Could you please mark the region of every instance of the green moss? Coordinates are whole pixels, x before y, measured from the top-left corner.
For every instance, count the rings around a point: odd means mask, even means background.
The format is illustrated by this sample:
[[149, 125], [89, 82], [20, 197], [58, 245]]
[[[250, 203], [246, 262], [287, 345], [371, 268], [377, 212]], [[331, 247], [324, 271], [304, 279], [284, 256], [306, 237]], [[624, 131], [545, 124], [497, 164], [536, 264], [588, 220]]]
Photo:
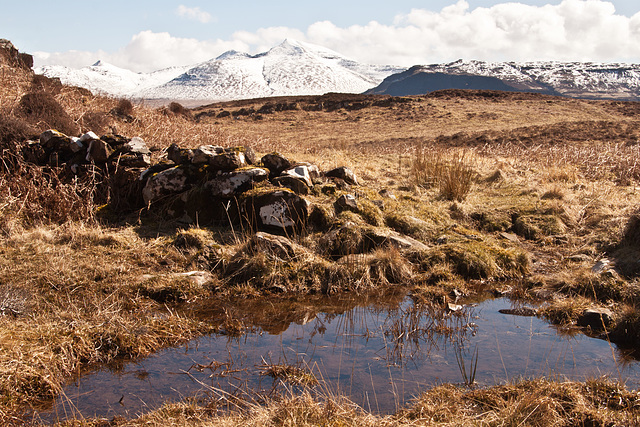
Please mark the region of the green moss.
[[491, 211], [475, 212], [470, 214], [470, 218], [476, 222], [478, 229], [489, 232], [506, 231], [512, 227], [512, 216], [510, 212], [502, 210], [497, 210], [495, 211]]
[[425, 221], [415, 217], [394, 212], [391, 212], [385, 215], [385, 219], [386, 225], [398, 232], [420, 240], [428, 240], [434, 237], [436, 230], [434, 225], [430, 224]]
[[524, 253], [514, 249], [506, 249], [480, 241], [471, 240], [454, 242], [435, 247], [431, 250], [420, 253], [417, 258], [421, 269], [426, 272], [442, 268], [441, 265], [448, 265], [452, 272], [465, 279], [495, 279], [518, 278], [527, 273], [530, 266], [528, 256]]
[[378, 227], [384, 225], [384, 220], [382, 212], [378, 206], [377, 206], [370, 200], [360, 198], [362, 199], [358, 199], [358, 209], [357, 213], [361, 215], [364, 220], [369, 224]]
[[527, 215], [517, 216], [513, 222], [513, 231], [526, 239], [532, 240], [536, 240], [544, 236], [548, 236], [562, 234], [566, 232], [566, 227], [560, 218], [555, 215]]

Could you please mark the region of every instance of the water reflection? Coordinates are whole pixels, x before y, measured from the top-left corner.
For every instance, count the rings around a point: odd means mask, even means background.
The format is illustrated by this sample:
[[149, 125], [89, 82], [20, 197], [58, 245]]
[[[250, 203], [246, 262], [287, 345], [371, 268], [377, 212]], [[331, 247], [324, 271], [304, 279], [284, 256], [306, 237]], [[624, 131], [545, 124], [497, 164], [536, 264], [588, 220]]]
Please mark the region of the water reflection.
[[[520, 377], [543, 376], [582, 380], [589, 377], [606, 375], [626, 381], [628, 388], [637, 388], [640, 375], [638, 364], [627, 359], [607, 342], [577, 334], [559, 334], [555, 328], [535, 317], [523, 317], [499, 313], [500, 309], [512, 307], [507, 299], [499, 299], [467, 304], [455, 311], [427, 304], [416, 304], [403, 293], [355, 298], [340, 297], [331, 299], [272, 301], [247, 301], [202, 313], [218, 320], [226, 333], [202, 338], [180, 348], [168, 349], [136, 363], [130, 363], [117, 372], [105, 370], [82, 377], [65, 389], [65, 394], [43, 417], [50, 420], [77, 413], [87, 416], [132, 416], [157, 407], [168, 400], [178, 400], [194, 394], [213, 399], [236, 395], [253, 398], [272, 393], [280, 387], [280, 379], [265, 376], [265, 366], [287, 364], [312, 373], [321, 380], [322, 387], [336, 393], [343, 393], [368, 410], [387, 413], [394, 411], [420, 392], [438, 383], [468, 381], [473, 367], [475, 380], [479, 385], [491, 385]], [[250, 326], [246, 334], [237, 333], [244, 326]]]

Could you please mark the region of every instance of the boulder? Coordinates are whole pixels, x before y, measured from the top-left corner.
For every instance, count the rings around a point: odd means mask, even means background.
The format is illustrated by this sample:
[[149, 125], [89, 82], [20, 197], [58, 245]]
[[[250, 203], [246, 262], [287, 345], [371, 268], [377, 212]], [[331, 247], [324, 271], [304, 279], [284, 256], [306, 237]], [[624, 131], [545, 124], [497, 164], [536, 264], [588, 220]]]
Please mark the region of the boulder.
[[232, 151], [216, 155], [209, 159], [209, 164], [214, 170], [225, 171], [232, 171], [239, 168], [246, 166], [246, 158], [243, 151], [237, 150]]
[[114, 148], [119, 148], [125, 144], [132, 142], [134, 146], [141, 142], [146, 148], [146, 145], [143, 140], [143, 139], [139, 137], [129, 138], [116, 134], [108, 134], [100, 136], [100, 139], [107, 143]]
[[167, 158], [172, 161], [177, 165], [186, 164], [191, 163], [191, 158], [192, 160], [194, 154], [191, 149], [186, 149], [180, 148], [177, 144], [173, 143], [168, 147], [167, 152]]
[[300, 229], [306, 225], [310, 205], [308, 201], [291, 191], [279, 189], [262, 189], [248, 194], [243, 197], [240, 203], [242, 215], [249, 223], [259, 229], [277, 229], [281, 230]]
[[219, 174], [215, 178], [208, 181], [204, 184], [204, 187], [212, 197], [224, 198], [228, 198], [236, 196], [243, 192], [252, 189], [255, 183], [262, 182], [268, 179], [268, 170], [261, 168], [247, 168], [243, 169]]
[[410, 250], [421, 251], [428, 250], [429, 246], [411, 237], [404, 235], [392, 230], [378, 229], [374, 229], [367, 233], [367, 237], [372, 240], [377, 247], [385, 247], [383, 246], [392, 247], [402, 250]]
[[87, 146], [91, 141], [100, 139], [94, 132], [90, 131], [80, 136], [79, 141]]
[[348, 194], [344, 194], [338, 198], [334, 204], [335, 209], [337, 213], [339, 213], [345, 210], [348, 210], [356, 212], [358, 211], [358, 203], [354, 195]]
[[308, 254], [308, 251], [303, 247], [293, 242], [285, 236], [279, 236], [263, 232], [256, 232], [247, 243], [245, 250], [256, 253], [258, 252], [267, 254], [272, 258], [276, 258], [287, 261], [292, 261], [300, 258]]
[[344, 167], [339, 167], [331, 170], [325, 173], [325, 177], [331, 177], [338, 178], [342, 180], [346, 183], [352, 185], [358, 185], [358, 181], [356, 175], [352, 170], [348, 168], [343, 166]]
[[302, 179], [292, 176], [285, 175], [283, 176], [277, 177], [272, 180], [272, 183], [277, 186], [287, 188], [293, 191], [298, 194], [305, 195], [309, 194], [310, 189], [306, 182]]
[[71, 147], [72, 141], [70, 137], [54, 129], [50, 129], [45, 131], [41, 134], [39, 138], [40, 144], [44, 150], [48, 152], [59, 151], [73, 151]]
[[131, 153], [140, 154], [150, 155], [151, 152], [147, 145], [143, 139], [139, 137], [134, 137], [129, 141], [123, 144], [122, 143], [124, 151]]
[[223, 147], [211, 145], [204, 145], [199, 147], [193, 151], [193, 156], [191, 160], [192, 164], [209, 164], [210, 160], [214, 157], [224, 152]]
[[602, 331], [612, 325], [614, 315], [612, 311], [606, 308], [588, 308], [578, 317], [577, 322], [578, 326], [587, 327], [591, 328], [592, 331]]
[[113, 151], [109, 145], [103, 141], [99, 139], [90, 140], [87, 150], [86, 159], [87, 162], [91, 162], [97, 164], [105, 164], [113, 152]]
[[262, 157], [261, 161], [264, 167], [270, 170], [270, 171], [273, 176], [277, 176], [281, 174], [285, 170], [291, 167], [292, 165], [291, 161], [286, 158], [278, 153], [270, 153]]
[[148, 178], [145, 186], [142, 191], [145, 203], [149, 203], [157, 200], [164, 196], [179, 193], [185, 191], [189, 188], [187, 172], [185, 168], [178, 166], [176, 166], [157, 173]]
[[291, 177], [296, 178], [304, 182], [308, 187], [312, 187], [313, 185], [309, 166], [305, 165], [298, 165], [291, 168], [287, 169], [282, 172], [280, 176], [287, 176]]

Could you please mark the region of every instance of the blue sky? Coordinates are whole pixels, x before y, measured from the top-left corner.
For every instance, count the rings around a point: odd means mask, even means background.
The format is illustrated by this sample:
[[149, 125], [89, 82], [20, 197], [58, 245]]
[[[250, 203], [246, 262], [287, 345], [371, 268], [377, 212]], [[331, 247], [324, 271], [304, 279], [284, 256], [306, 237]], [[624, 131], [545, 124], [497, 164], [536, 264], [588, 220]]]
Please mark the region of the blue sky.
[[173, 65], [183, 65], [204, 61], [231, 49], [255, 53], [265, 50], [287, 37], [322, 45], [363, 62], [408, 65], [463, 59], [504, 60], [537, 60], [541, 59], [640, 62], [640, 2], [636, 0], [519, 0], [509, 3], [499, 0], [448, 0], [414, 1], [409, 0], [351, 1], [325, 0], [321, 2], [280, 1], [189, 1], [149, 0], [73, 1], [1, 1], [3, 12], [0, 16], [0, 37], [10, 39], [20, 50], [36, 55], [36, 64], [61, 64], [76, 67], [87, 65], [99, 59], [137, 71], [149, 71]]

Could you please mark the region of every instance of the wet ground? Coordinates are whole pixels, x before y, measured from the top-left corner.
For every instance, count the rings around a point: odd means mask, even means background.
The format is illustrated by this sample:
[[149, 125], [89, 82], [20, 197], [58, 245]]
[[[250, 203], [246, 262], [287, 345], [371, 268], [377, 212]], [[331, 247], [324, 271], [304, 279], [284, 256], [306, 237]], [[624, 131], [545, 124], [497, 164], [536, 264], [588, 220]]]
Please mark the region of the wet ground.
[[477, 385], [495, 385], [515, 378], [543, 376], [562, 379], [581, 380], [604, 375], [624, 381], [628, 389], [637, 389], [640, 381], [640, 365], [605, 340], [588, 337], [577, 331], [562, 331], [534, 316], [517, 316], [498, 312], [514, 305], [507, 299], [496, 299], [450, 307], [458, 311], [445, 310], [439, 307], [415, 305], [409, 296], [397, 295], [383, 304], [357, 300], [289, 304], [281, 307], [263, 300], [259, 305], [245, 304], [212, 312], [210, 316], [226, 316], [226, 326], [231, 312], [239, 316], [246, 309], [242, 322], [250, 327], [247, 333], [237, 336], [228, 335], [238, 330], [198, 339], [178, 348], [167, 349], [143, 360], [126, 364], [116, 370], [105, 369], [83, 376], [67, 386], [64, 395], [39, 415], [48, 421], [75, 416], [93, 417], [132, 416], [157, 408], [167, 401], [178, 401], [188, 396], [217, 397], [233, 394], [252, 399], [282, 388], [281, 381], [264, 374], [271, 364], [286, 364], [309, 370], [318, 378], [324, 391], [345, 394], [367, 410], [379, 413], [391, 413], [421, 392], [439, 383], [462, 383], [474, 380]]

